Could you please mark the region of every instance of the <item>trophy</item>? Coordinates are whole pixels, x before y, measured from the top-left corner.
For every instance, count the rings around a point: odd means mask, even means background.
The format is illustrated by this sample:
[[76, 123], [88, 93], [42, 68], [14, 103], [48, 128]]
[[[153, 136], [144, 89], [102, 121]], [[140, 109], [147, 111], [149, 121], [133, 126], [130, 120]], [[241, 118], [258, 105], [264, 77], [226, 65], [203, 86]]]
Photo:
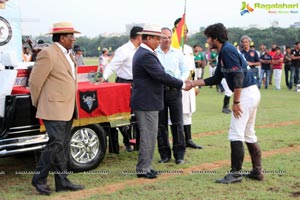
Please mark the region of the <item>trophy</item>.
[[190, 73], [187, 80], [194, 80], [195, 76], [195, 71], [194, 70], [190, 70]]
[[97, 72], [92, 72], [88, 73], [88, 79], [91, 83], [98, 84], [100, 83], [100, 80], [99, 79], [103, 77], [103, 74], [99, 71]]

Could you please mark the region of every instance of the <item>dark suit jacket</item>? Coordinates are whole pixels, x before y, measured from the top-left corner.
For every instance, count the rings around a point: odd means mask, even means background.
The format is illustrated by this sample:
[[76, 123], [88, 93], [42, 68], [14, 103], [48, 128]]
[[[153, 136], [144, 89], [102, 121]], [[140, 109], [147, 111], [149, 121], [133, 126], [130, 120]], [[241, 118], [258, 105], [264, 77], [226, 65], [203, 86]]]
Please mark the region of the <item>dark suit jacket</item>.
[[133, 58], [133, 63], [132, 67], [133, 73], [133, 84], [131, 100], [131, 106], [132, 110], [153, 111], [158, 111], [163, 109], [164, 95], [164, 85], [180, 89], [183, 85], [183, 81], [175, 78], [166, 73], [162, 65], [159, 61], [155, 54], [144, 48], [140, 47], [135, 54]]

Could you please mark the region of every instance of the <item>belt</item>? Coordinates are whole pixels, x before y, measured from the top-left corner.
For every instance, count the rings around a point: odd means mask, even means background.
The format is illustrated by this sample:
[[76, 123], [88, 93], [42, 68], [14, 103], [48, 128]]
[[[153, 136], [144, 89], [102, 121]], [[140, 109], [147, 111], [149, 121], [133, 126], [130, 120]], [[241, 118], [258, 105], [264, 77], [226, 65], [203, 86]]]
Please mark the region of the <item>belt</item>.
[[131, 83], [134, 81], [131, 79], [126, 79], [119, 77], [117, 77], [116, 80], [116, 82], [121, 83]]
[[179, 89], [173, 87], [165, 86], [164, 85], [164, 89], [168, 91], [178, 91]]

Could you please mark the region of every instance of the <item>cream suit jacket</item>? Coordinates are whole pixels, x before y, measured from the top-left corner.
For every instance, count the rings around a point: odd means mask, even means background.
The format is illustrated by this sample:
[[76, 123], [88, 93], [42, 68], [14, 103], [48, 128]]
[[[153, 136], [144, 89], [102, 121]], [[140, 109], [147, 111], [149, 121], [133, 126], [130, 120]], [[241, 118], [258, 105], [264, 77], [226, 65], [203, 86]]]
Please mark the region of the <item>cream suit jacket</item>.
[[[48, 120], [52, 120], [67, 121], [72, 119], [75, 110], [76, 102], [76, 89], [77, 83], [75, 74], [75, 80], [73, 77], [71, 67], [68, 61], [62, 51], [56, 43], [44, 49], [39, 53], [36, 61], [33, 68], [29, 79], [29, 83], [31, 95], [32, 103], [37, 109], [36, 117], [42, 119]], [[73, 57], [71, 56], [71, 57], [75, 64]], [[76, 75], [76, 69], [75, 72]]]

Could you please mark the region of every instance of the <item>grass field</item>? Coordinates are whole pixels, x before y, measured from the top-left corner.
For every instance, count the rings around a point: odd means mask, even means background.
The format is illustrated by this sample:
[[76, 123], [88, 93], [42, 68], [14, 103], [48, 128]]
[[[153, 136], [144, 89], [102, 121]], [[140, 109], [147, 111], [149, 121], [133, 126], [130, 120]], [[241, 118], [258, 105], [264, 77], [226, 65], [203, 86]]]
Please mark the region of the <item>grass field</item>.
[[[221, 113], [223, 94], [217, 93], [215, 88], [203, 87], [197, 99], [197, 110], [193, 117], [192, 129], [194, 141], [204, 146], [203, 150], [186, 149], [186, 163], [179, 166], [172, 161], [166, 164], [158, 164], [159, 154], [155, 151], [153, 166], [163, 172], [156, 180], [137, 179], [135, 175], [126, 173], [135, 171], [138, 152], [127, 153], [122, 145], [120, 154], [108, 154], [98, 168], [89, 173], [79, 173], [68, 176], [73, 182], [84, 184], [87, 189], [77, 192], [54, 193], [49, 197], [39, 196], [30, 183], [32, 175], [28, 174], [16, 174], [16, 171], [25, 171], [34, 170], [37, 158], [33, 156], [0, 158], [0, 171], [5, 170], [6, 174], [0, 176], [0, 199], [10, 200], [15, 199], [87, 199], [91, 200], [104, 199], [171, 199], [233, 199], [237, 200], [244, 199], [250, 200], [263, 199], [300, 199], [300, 193], [300, 93], [286, 89], [282, 78], [282, 91], [276, 91], [271, 87], [267, 90], [261, 90], [261, 103], [257, 115], [256, 130], [262, 150], [262, 161], [265, 172], [265, 181], [261, 182], [244, 179], [241, 184], [223, 185], [213, 183], [217, 179], [223, 177], [230, 168], [230, 147], [226, 137], [231, 116]], [[242, 170], [251, 170], [251, 163], [247, 151]], [[54, 188], [53, 174], [49, 176], [50, 187]], [[87, 64], [98, 64], [94, 59], [88, 59]]]

